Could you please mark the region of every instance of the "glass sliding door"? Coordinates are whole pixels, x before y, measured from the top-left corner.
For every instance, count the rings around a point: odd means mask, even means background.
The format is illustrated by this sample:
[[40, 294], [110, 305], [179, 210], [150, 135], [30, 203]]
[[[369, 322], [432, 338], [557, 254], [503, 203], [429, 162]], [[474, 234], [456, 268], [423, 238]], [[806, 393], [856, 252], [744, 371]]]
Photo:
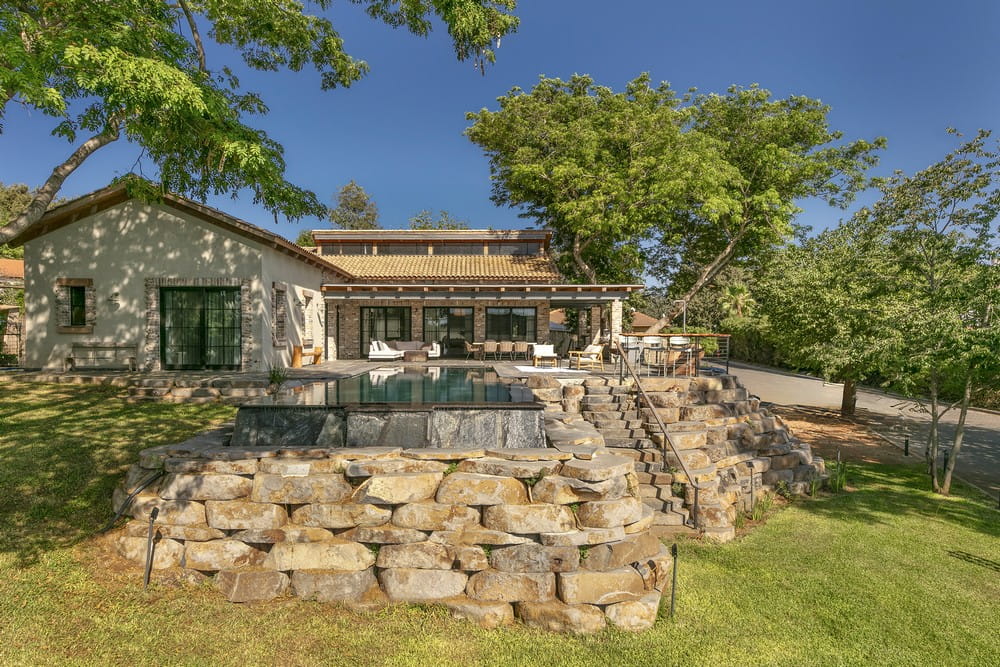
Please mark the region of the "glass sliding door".
[[360, 307], [361, 327], [360, 346], [362, 357], [368, 357], [369, 345], [372, 340], [388, 341], [411, 340], [410, 307]]
[[437, 342], [441, 344], [443, 354], [452, 356], [465, 355], [464, 342], [473, 342], [474, 330], [473, 307], [427, 307], [423, 309], [424, 319], [424, 342]]
[[161, 288], [160, 296], [161, 312], [161, 363], [166, 370], [196, 369], [239, 369], [241, 365], [241, 321], [239, 288], [214, 288], [181, 287], [177, 288]]

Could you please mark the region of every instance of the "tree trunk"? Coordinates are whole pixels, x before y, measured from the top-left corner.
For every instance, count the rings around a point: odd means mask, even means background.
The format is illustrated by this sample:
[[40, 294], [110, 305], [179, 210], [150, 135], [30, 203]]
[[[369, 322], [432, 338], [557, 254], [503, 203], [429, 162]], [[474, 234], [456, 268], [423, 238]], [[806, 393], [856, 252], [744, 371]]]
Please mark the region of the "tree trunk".
[[931, 420], [928, 435], [928, 441], [925, 455], [928, 465], [928, 469], [931, 479], [932, 490], [936, 492], [939, 491], [938, 480], [937, 457], [939, 448], [939, 431], [938, 424], [940, 417], [938, 391], [938, 384], [936, 374], [932, 372], [930, 386]]
[[32, 200], [25, 210], [6, 225], [0, 228], [0, 243], [6, 243], [35, 223], [41, 218], [65, 181], [89, 156], [102, 147], [118, 139], [120, 132], [120, 121], [114, 121], [105, 131], [88, 139], [77, 148], [68, 159], [54, 168], [44, 185], [36, 191]]
[[[737, 245], [746, 232], [742, 230], [735, 234], [723, 250], [708, 264], [704, 268], [692, 287], [677, 301], [687, 303], [704, 287], [712, 281], [734, 256]], [[683, 308], [672, 305], [670, 310], [661, 316], [659, 320], [648, 328], [648, 333], [657, 333], [663, 328], [667, 326], [682, 312]]]
[[591, 284], [597, 284], [596, 273], [583, 258], [582, 253], [588, 243], [582, 243], [579, 234], [575, 234], [573, 239], [572, 252], [575, 263], [580, 271], [584, 274]]
[[950, 494], [950, 487], [956, 462], [963, 443], [965, 425], [967, 414], [971, 401], [972, 385], [971, 372], [967, 374], [960, 410], [958, 422], [956, 428], [952, 447], [946, 462], [946, 466], [940, 492], [945, 495]]
[[857, 396], [857, 385], [855, 379], [844, 379], [843, 383], [842, 402], [840, 410], [842, 418], [849, 418], [854, 416], [855, 412]]

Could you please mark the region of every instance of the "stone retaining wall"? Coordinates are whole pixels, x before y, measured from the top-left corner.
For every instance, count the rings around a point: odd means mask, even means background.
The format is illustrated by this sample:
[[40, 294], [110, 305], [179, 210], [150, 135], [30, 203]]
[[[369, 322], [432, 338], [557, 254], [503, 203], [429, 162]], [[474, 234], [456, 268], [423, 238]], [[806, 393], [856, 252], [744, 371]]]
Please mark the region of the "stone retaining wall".
[[632, 460], [593, 446], [562, 444], [558, 448], [482, 450], [370, 448], [224, 447], [226, 431], [206, 434], [180, 445], [145, 450], [114, 495], [117, 510], [130, 492], [158, 471], [164, 474], [137, 496], [126, 512], [133, 518], [117, 539], [120, 553], [138, 563], [144, 561], [149, 513], [158, 507], [154, 568], [182, 568], [214, 577], [215, 586], [232, 602], [264, 600], [290, 593], [302, 598], [361, 605], [382, 602], [441, 602], [457, 615], [491, 627], [518, 619], [529, 625], [556, 631], [593, 632], [610, 625], [629, 630], [643, 630], [654, 624], [663, 588], [669, 585], [671, 563], [665, 546], [649, 533], [653, 511], [641, 502]]

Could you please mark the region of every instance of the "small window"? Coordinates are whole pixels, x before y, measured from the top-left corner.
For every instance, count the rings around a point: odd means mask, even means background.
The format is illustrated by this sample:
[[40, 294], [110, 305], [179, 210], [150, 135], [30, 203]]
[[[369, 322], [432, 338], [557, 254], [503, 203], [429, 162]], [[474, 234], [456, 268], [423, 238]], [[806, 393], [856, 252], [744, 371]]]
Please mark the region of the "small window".
[[325, 243], [321, 245], [321, 254], [326, 255], [372, 255], [372, 244], [368, 243]]
[[70, 319], [69, 326], [86, 326], [86, 287], [82, 286], [68, 286], [69, 293], [70, 309]]
[[275, 285], [272, 288], [273, 337], [276, 344], [283, 345], [286, 341], [286, 316], [287, 312], [286, 297], [286, 287]]
[[428, 255], [428, 247], [426, 244], [406, 243], [380, 243], [377, 250], [379, 255]]
[[482, 243], [435, 243], [433, 247], [435, 255], [484, 255], [484, 248]]

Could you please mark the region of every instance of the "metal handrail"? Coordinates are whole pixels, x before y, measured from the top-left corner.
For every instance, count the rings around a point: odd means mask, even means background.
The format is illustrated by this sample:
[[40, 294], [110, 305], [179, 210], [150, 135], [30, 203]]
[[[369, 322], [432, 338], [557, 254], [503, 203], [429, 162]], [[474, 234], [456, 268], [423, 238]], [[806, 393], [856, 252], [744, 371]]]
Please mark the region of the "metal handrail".
[[642, 385], [641, 379], [629, 362], [620, 341], [616, 340], [613, 343], [619, 355], [623, 368], [627, 369], [630, 376], [634, 379], [638, 394], [648, 407], [656, 423], [664, 437], [664, 445], [663, 449], [664, 461], [666, 460], [668, 446], [680, 465], [681, 469], [688, 481], [695, 490], [695, 501], [693, 507], [694, 522], [697, 526], [698, 512], [698, 491], [707, 488], [708, 484], [703, 486], [695, 480], [671, 437], [651, 400]]

